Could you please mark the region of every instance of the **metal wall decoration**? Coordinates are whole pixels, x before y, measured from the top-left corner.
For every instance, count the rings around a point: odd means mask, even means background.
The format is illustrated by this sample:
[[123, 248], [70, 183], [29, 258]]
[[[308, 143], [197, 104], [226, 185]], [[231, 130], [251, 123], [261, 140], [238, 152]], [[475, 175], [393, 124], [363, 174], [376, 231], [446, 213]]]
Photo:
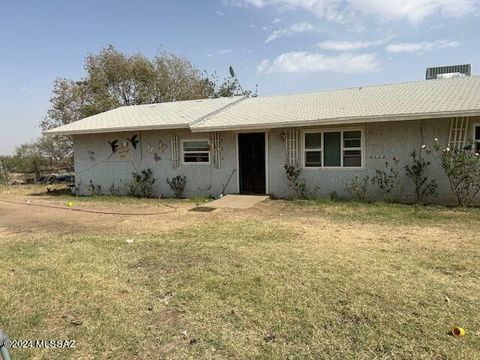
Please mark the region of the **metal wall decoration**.
[[137, 147], [138, 142], [139, 144], [138, 135], [135, 135], [128, 139], [129, 141], [132, 145], [135, 150]]
[[157, 146], [155, 146], [149, 143], [147, 146], [147, 149], [149, 153], [153, 154], [154, 160], [156, 161], [160, 161], [162, 158], [159, 154], [164, 152], [168, 147], [162, 140], [160, 140]]
[[172, 133], [171, 134], [171, 160], [172, 166], [174, 169], [178, 168], [179, 164], [179, 150], [178, 137], [176, 134]]
[[212, 161], [215, 168], [219, 169], [221, 166], [222, 157], [221, 152], [223, 149], [221, 146], [223, 140], [221, 139], [220, 134], [219, 132], [214, 132], [212, 133], [211, 134], [211, 143]]
[[114, 154], [118, 154], [121, 158], [127, 158], [130, 152], [130, 145], [134, 148], [132, 149], [137, 149], [137, 145], [138, 145], [140, 141], [137, 134], [129, 138], [118, 140], [120, 139], [115, 139], [111, 141], [107, 141], [107, 142], [110, 146], [112, 152], [110, 156]]
[[120, 142], [117, 152], [121, 158], [126, 158], [129, 154], [130, 150], [129, 145], [130, 144], [129, 141], [125, 140]]
[[111, 141], [107, 141], [111, 147], [112, 153], [113, 154], [117, 152], [118, 148], [118, 140], [115, 140]]
[[283, 135], [285, 143], [286, 163], [291, 166], [298, 166], [299, 162], [299, 131], [296, 129], [287, 129]]

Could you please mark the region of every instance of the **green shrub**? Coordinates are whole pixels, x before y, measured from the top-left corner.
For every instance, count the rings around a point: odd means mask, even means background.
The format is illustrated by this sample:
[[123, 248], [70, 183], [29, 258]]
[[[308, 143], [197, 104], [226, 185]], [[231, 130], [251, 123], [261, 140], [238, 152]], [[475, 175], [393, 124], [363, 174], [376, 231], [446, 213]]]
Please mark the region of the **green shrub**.
[[139, 173], [135, 172], [132, 172], [132, 179], [129, 185], [128, 183], [128, 188], [127, 192], [129, 196], [143, 197], [147, 198], [152, 197], [153, 193], [153, 185], [156, 181], [154, 177], [153, 178], [153, 173], [151, 169], [146, 169]]
[[176, 198], [182, 198], [183, 196], [184, 189], [186, 184], [186, 177], [184, 176], [179, 175], [175, 177], [173, 177], [170, 181], [167, 177], [167, 182], [173, 191], [175, 195]]
[[480, 154], [472, 151], [472, 145], [469, 145], [462, 149], [441, 148], [437, 139], [435, 139], [434, 148], [440, 156], [442, 167], [449, 180], [450, 185], [452, 192], [456, 195], [458, 205], [464, 207], [470, 206], [480, 190]]
[[427, 149], [424, 144], [418, 151], [414, 149], [410, 156], [412, 159], [412, 163], [405, 165], [406, 174], [413, 182], [415, 186], [415, 190], [416, 198], [417, 202], [422, 202], [426, 198], [436, 196], [438, 195], [438, 185], [434, 179], [430, 180], [426, 174], [426, 170], [432, 163], [423, 157], [422, 150], [424, 150], [428, 156], [432, 152]]
[[374, 175], [371, 180], [372, 184], [377, 185], [384, 195], [385, 202], [391, 202], [398, 201], [400, 196], [399, 194], [400, 190], [399, 173], [400, 175], [399, 166], [399, 159], [395, 157], [393, 159], [393, 163], [385, 162], [385, 169], [376, 169]]
[[90, 180], [88, 185], [87, 186], [87, 190], [91, 196], [93, 196], [101, 194], [101, 185], [98, 185], [94, 184], [93, 180]]
[[369, 176], [367, 175], [360, 179], [358, 174], [355, 174], [352, 180], [352, 182], [345, 187], [345, 191], [352, 200], [362, 202], [366, 202], [367, 200], [366, 194], [368, 186]]
[[294, 190], [297, 195], [306, 200], [309, 196], [306, 185], [305, 179], [301, 179], [300, 176], [302, 170], [292, 165], [284, 164], [284, 169], [286, 174], [288, 187]]

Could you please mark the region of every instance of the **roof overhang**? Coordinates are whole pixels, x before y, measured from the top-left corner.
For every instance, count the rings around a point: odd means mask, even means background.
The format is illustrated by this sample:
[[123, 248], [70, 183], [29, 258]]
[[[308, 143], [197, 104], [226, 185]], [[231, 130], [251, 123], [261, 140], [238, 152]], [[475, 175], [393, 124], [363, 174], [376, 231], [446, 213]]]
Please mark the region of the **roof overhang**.
[[127, 127], [107, 128], [103, 128], [84, 130], [72, 130], [70, 131], [66, 130], [62, 131], [62, 130], [57, 131], [54, 129], [43, 132], [44, 135], [49, 135], [53, 136], [58, 135], [83, 135], [90, 134], [113, 133], [123, 132], [144, 131], [162, 130], [181, 129], [188, 129], [190, 124], [182, 124], [156, 125], [135, 126]]
[[192, 132], [230, 131], [238, 131], [292, 127], [325, 126], [381, 122], [391, 122], [406, 121], [430, 119], [430, 120], [457, 117], [463, 116], [470, 117], [480, 116], [480, 109], [476, 110], [458, 111], [435, 113], [420, 113], [414, 114], [384, 115], [357, 117], [331, 118], [327, 119], [316, 119], [301, 121], [296, 121], [273, 123], [268, 124], [264, 123], [244, 124], [246, 125], [237, 124], [221, 126], [197, 127], [194, 126], [190, 128]]

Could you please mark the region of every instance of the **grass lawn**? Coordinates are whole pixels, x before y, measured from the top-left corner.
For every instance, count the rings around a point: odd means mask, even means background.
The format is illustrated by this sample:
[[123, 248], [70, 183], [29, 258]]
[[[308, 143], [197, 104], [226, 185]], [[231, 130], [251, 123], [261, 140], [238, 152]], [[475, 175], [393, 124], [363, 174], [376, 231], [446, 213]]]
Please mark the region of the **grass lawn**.
[[[269, 201], [246, 211], [220, 210], [210, 213], [191, 213], [192, 202], [172, 201], [168, 205], [177, 207], [177, 212], [148, 218], [104, 216], [71, 212], [67, 210], [44, 209], [52, 214], [38, 213], [38, 208], [0, 202], [0, 326], [14, 339], [76, 339], [76, 349], [11, 349], [13, 359], [185, 358], [334, 359], [419, 359], [480, 358], [480, 239], [480, 213], [479, 209], [459, 210], [445, 208], [378, 204]], [[77, 201], [114, 208], [121, 199], [97, 198]], [[463, 326], [468, 334], [460, 339], [448, 334], [453, 325]], [[13, 199], [12, 194], [4, 192], [0, 199]], [[25, 201], [27, 192], [15, 200]]]

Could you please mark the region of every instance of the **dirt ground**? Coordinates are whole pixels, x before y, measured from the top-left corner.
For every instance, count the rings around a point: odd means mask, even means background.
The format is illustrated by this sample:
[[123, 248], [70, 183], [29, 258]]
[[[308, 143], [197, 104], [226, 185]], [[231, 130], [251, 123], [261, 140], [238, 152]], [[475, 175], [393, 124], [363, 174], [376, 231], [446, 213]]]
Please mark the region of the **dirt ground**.
[[[393, 217], [377, 218], [377, 209], [371, 218], [366, 213], [355, 214], [363, 209], [351, 208], [342, 203], [323, 206], [303, 206], [287, 201], [267, 200], [249, 209], [216, 209], [212, 211], [195, 211], [196, 208], [209, 207], [205, 199], [198, 201], [165, 199], [132, 201], [120, 198], [104, 200], [100, 197], [93, 201], [89, 198], [62, 197], [34, 194], [12, 194], [0, 195], [0, 230], [5, 234], [26, 234], [35, 232], [82, 233], [104, 233], [109, 231], [127, 236], [159, 233], [192, 225], [213, 223], [249, 221], [275, 223], [301, 229], [306, 236], [328, 238], [354, 239], [358, 242], [364, 239], [369, 241], [382, 237], [417, 240], [434, 237], [457, 238], [456, 228], [462, 229], [462, 236], [476, 236], [476, 228], [466, 228], [462, 222], [454, 223], [451, 215], [457, 216], [456, 212], [448, 210], [443, 214], [449, 221], [445, 223], [434, 221], [426, 225], [422, 218], [423, 208], [416, 220], [416, 213]], [[432, 209], [436, 216], [442, 213], [441, 209]], [[403, 232], [398, 232], [399, 221], [404, 227]], [[344, 224], [340, 228], [339, 221]]]
[[191, 224], [203, 224], [206, 220], [213, 221], [251, 219], [271, 219], [283, 216], [268, 202], [259, 205], [254, 208], [245, 210], [217, 209], [213, 211], [193, 211], [198, 207], [205, 207], [205, 203], [193, 203], [189, 201], [174, 201], [166, 200], [152, 201], [141, 205], [117, 202], [113, 203], [100, 201], [96, 202], [69, 200], [73, 202], [73, 206], [69, 207], [64, 200], [53, 199], [48, 196], [37, 196], [33, 197], [27, 195], [23, 196], [11, 196], [0, 198], [0, 225], [4, 231], [16, 233], [27, 233], [36, 231], [85, 232], [111, 229], [117, 232], [131, 233], [142, 232], [153, 233]]

